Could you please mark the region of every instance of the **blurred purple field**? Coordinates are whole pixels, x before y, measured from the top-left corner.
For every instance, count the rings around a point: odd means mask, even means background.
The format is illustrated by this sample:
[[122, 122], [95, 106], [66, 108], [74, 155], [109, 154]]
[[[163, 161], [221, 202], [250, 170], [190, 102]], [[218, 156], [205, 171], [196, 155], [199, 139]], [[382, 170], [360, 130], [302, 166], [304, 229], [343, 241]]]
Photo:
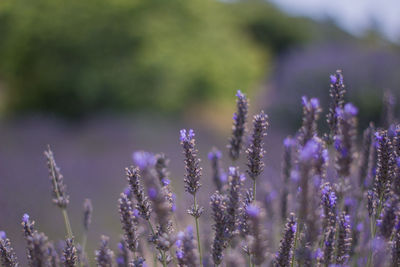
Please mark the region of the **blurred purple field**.
[[[94, 206], [93, 221], [88, 240], [88, 254], [93, 260], [93, 251], [97, 248], [100, 234], [105, 234], [111, 237], [112, 247], [115, 248], [119, 237], [122, 233], [117, 206], [117, 200], [127, 183], [123, 169], [132, 164], [132, 151], [143, 150], [155, 153], [164, 152], [170, 159], [170, 169], [173, 189], [177, 196], [177, 210], [184, 211], [189, 207], [190, 199], [189, 195], [184, 193], [183, 179], [184, 175], [183, 157], [179, 143], [179, 129], [191, 127], [196, 130], [197, 142], [204, 172], [201, 182], [203, 186], [200, 190], [200, 203], [207, 209], [201, 220], [206, 223], [210, 215], [209, 202], [210, 192], [214, 191], [207, 154], [214, 145], [223, 150], [224, 168], [228, 168], [227, 151], [226, 147], [229, 132], [227, 128], [227, 135], [210, 131], [191, 122], [180, 122], [159, 117], [153, 118], [105, 117], [72, 124], [62, 121], [37, 117], [1, 122], [0, 131], [0, 141], [2, 145], [0, 151], [0, 229], [4, 229], [12, 240], [18, 256], [22, 263], [26, 262], [24, 251], [25, 242], [22, 235], [21, 218], [24, 213], [29, 213], [36, 223], [38, 229], [45, 232], [53, 240], [61, 240], [65, 238], [62, 216], [58, 209], [51, 201], [51, 185], [43, 152], [47, 144], [51, 145], [60, 168], [64, 176], [70, 198], [68, 209], [74, 234], [79, 238], [83, 230], [82, 224], [83, 216], [82, 206], [85, 198], [91, 198]], [[278, 193], [281, 163], [281, 145], [283, 137], [273, 126], [266, 139], [266, 169], [264, 177], [259, 180], [261, 184], [270, 183], [273, 191]], [[182, 212], [177, 214], [181, 227], [192, 223], [190, 216]], [[203, 227], [210, 231], [209, 225], [204, 222]], [[244, 171], [245, 167], [242, 162], [240, 168]]]

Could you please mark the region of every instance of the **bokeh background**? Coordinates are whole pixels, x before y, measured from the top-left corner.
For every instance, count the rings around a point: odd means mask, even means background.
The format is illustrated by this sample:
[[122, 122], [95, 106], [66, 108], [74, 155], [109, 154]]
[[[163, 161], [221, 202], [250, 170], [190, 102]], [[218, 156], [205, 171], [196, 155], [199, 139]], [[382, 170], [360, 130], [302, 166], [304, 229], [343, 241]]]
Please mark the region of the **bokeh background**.
[[[208, 194], [212, 187], [207, 158], [208, 152], [214, 144], [226, 154], [226, 145], [230, 130], [236, 90], [241, 89], [251, 100], [251, 114], [263, 108], [269, 114], [271, 126], [266, 142], [268, 153], [266, 158], [267, 170], [263, 181], [271, 192], [279, 192], [278, 184], [268, 185], [272, 179], [280, 179], [281, 143], [284, 137], [299, 127], [301, 114], [300, 99], [302, 95], [320, 98], [326, 112], [329, 86], [329, 75], [337, 69], [343, 70], [348, 91], [346, 98], [360, 108], [360, 128], [365, 127], [370, 120], [380, 123], [383, 91], [390, 90], [400, 100], [400, 4], [395, 0], [387, 0], [382, 3], [370, 0], [336, 1], [305, 0], [237, 1], [194, 0], [190, 1], [138, 0], [2, 0], [0, 4], [0, 229], [5, 230], [12, 241], [22, 262], [24, 258], [24, 244], [20, 225], [21, 215], [27, 211], [36, 222], [38, 229], [45, 232], [52, 240], [62, 239], [64, 235], [62, 216], [51, 203], [50, 186], [43, 151], [48, 143], [53, 147], [57, 161], [63, 172], [71, 198], [69, 209], [75, 234], [79, 236], [82, 231], [82, 204], [85, 197], [91, 198], [94, 205], [93, 227], [89, 235], [89, 254], [91, 258], [101, 234], [111, 235], [114, 247], [121, 232], [117, 210], [117, 198], [125, 185], [124, 168], [132, 163], [132, 151], [165, 152], [171, 160], [170, 168], [173, 185], [176, 189], [178, 208], [186, 209], [187, 197], [183, 191], [184, 167], [178, 137], [180, 128], [195, 128], [204, 169], [202, 204], [208, 208]], [[181, 214], [182, 223], [188, 218]]]

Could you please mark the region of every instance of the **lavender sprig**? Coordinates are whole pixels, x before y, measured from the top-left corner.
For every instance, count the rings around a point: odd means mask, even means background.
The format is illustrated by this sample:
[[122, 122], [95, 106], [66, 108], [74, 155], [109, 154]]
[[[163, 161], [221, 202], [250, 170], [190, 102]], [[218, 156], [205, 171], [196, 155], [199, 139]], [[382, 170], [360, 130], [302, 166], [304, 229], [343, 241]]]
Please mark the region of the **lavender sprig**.
[[399, 221], [396, 226], [395, 229], [395, 233], [393, 239], [391, 252], [391, 267], [395, 267], [400, 266], [400, 221]]
[[343, 82], [343, 76], [341, 70], [337, 70], [336, 73], [330, 76], [330, 88], [329, 92], [331, 99], [329, 110], [327, 117], [327, 121], [329, 128], [329, 132], [326, 137], [327, 137], [327, 141], [330, 145], [333, 141], [333, 137], [337, 135], [338, 127], [338, 120], [336, 112], [337, 108], [342, 109], [344, 105], [344, 95], [346, 91], [345, 86]]
[[215, 232], [214, 239], [212, 245], [212, 256], [214, 264], [217, 266], [221, 264], [223, 257], [222, 253], [226, 246], [227, 234], [226, 227], [227, 229], [226, 218], [226, 205], [224, 197], [217, 191], [211, 196], [211, 200], [210, 204], [212, 209], [212, 214], [214, 221], [213, 227]]
[[53, 202], [61, 209], [63, 216], [68, 238], [73, 238], [72, 228], [71, 227], [70, 222], [66, 208], [69, 202], [69, 196], [66, 192], [66, 186], [64, 183], [64, 179], [55, 161], [53, 153], [49, 145], [47, 149], [44, 153], [47, 159], [47, 163], [49, 171], [50, 180], [52, 181], [52, 186]]
[[246, 131], [246, 122], [248, 110], [248, 102], [246, 97], [239, 89], [236, 94], [237, 98], [237, 110], [233, 116], [233, 120], [232, 135], [229, 141], [228, 150], [229, 148], [229, 154], [232, 160], [236, 160], [239, 158], [242, 145], [243, 141], [243, 137]]
[[240, 191], [243, 183], [245, 179], [245, 176], [239, 172], [239, 167], [229, 167], [229, 178], [227, 195], [226, 216], [226, 225], [228, 233], [230, 240], [236, 233], [238, 223], [240, 203]]
[[151, 211], [152, 213], [152, 208], [147, 196], [145, 196], [143, 188], [141, 184], [140, 183], [140, 178], [139, 169], [132, 166], [130, 167], [125, 169], [127, 178], [130, 186], [131, 191], [135, 197], [136, 201], [137, 202], [136, 207], [139, 212], [139, 214], [144, 220], [148, 221], [150, 219]]
[[120, 196], [119, 201], [119, 207], [120, 219], [124, 233], [124, 240], [125, 242], [128, 246], [129, 250], [133, 252], [134, 254], [137, 250], [138, 244], [138, 238], [136, 220], [135, 222], [133, 211], [132, 204], [128, 197], [123, 192]]
[[310, 140], [317, 135], [317, 122], [319, 118], [319, 115], [322, 111], [320, 107], [319, 100], [316, 98], [311, 98], [310, 100], [305, 96], [302, 97], [303, 112], [302, 125], [299, 131], [298, 136], [298, 142], [301, 147], [303, 146]]
[[199, 229], [199, 218], [203, 212], [203, 208], [198, 205], [197, 202], [196, 194], [201, 185], [200, 180], [202, 169], [200, 166], [200, 160], [197, 156], [198, 151], [195, 147], [194, 131], [191, 128], [188, 132], [184, 129], [180, 131], [180, 138], [181, 144], [183, 148], [183, 153], [185, 156], [185, 160], [186, 176], [184, 180], [185, 184], [185, 190], [193, 196], [193, 205], [189, 211], [189, 214], [193, 216], [195, 220], [196, 228], [197, 239], [200, 262], [202, 262], [202, 256], [200, 236]]
[[347, 103], [343, 109], [337, 107], [336, 113], [338, 124], [337, 134], [334, 138], [334, 142], [335, 148], [337, 152], [335, 168], [339, 176], [343, 178], [350, 176], [350, 168], [354, 158], [354, 152], [355, 140], [357, 133], [356, 129], [357, 125], [357, 120], [356, 116], [358, 112], [358, 109], [350, 103]]
[[286, 220], [287, 216], [288, 203], [289, 185], [290, 178], [292, 170], [293, 162], [293, 148], [296, 143], [290, 136], [284, 139], [284, 152], [282, 168], [282, 176], [283, 180], [281, 196], [281, 217], [282, 221]]
[[372, 182], [368, 180], [370, 180], [372, 176], [373, 160], [374, 160], [375, 150], [374, 135], [375, 131], [375, 127], [373, 123], [370, 123], [369, 127], [364, 131], [363, 136], [363, 141], [359, 171], [359, 184], [363, 192], [365, 191], [367, 184], [366, 186], [366, 182]]
[[287, 267], [291, 265], [291, 256], [293, 252], [292, 251], [294, 243], [294, 240], [297, 228], [297, 224], [295, 218], [295, 214], [291, 213], [288, 219], [285, 227], [283, 239], [281, 240], [279, 250], [276, 255], [275, 258], [274, 262], [274, 266], [279, 267]]
[[63, 251], [63, 262], [65, 266], [66, 267], [76, 267], [77, 265], [78, 260], [77, 255], [77, 250], [74, 244], [74, 243], [73, 239], [67, 239], [66, 241], [66, 245]]
[[220, 162], [222, 155], [221, 151], [220, 151], [214, 147], [211, 150], [208, 155], [208, 159], [209, 159], [211, 164], [213, 181], [218, 191], [222, 192], [223, 186], [224, 185], [223, 180], [223, 175], [221, 169]]
[[186, 230], [187, 231], [178, 233], [178, 239], [176, 242], [177, 249], [176, 251], [176, 255], [178, 263], [178, 265], [182, 267], [191, 266], [200, 266], [201, 261], [197, 250], [196, 249], [196, 242], [193, 235], [193, 229], [189, 226]]
[[395, 196], [393, 196], [387, 200], [384, 206], [380, 221], [379, 219], [378, 221], [378, 225], [380, 229], [380, 234], [389, 241], [396, 223], [396, 221], [398, 210], [398, 201]]
[[262, 110], [260, 113], [254, 116], [253, 123], [253, 132], [250, 144], [246, 151], [248, 160], [247, 165], [248, 166], [247, 173], [253, 181], [253, 191], [254, 197], [256, 194], [256, 180], [260, 175], [263, 171], [264, 167], [263, 157], [266, 152], [263, 146], [264, 146], [263, 138], [266, 136], [266, 132], [269, 125], [267, 119], [268, 121], [268, 117]]
[[337, 250], [336, 257], [336, 264], [341, 265], [343, 265], [347, 263], [349, 257], [349, 253], [351, 248], [351, 241], [352, 243], [351, 233], [350, 216], [344, 212], [340, 215], [338, 223]]
[[12, 248], [10, 240], [6, 237], [6, 235], [4, 231], [0, 231], [0, 260], [1, 264], [5, 267], [18, 267], [19, 265], [16, 255], [13, 248]]
[[267, 242], [266, 233], [263, 227], [262, 221], [265, 215], [264, 211], [260, 208], [258, 204], [252, 204], [248, 206], [246, 211], [248, 216], [251, 233], [249, 237], [249, 251], [252, 257], [251, 258], [252, 263], [256, 265], [261, 265], [266, 260], [266, 256]]
[[28, 262], [30, 266], [35, 267], [44, 266], [48, 266], [50, 259], [49, 255], [48, 254], [48, 240], [47, 236], [43, 233], [38, 233], [36, 230], [32, 235], [26, 238], [27, 242], [28, 258]]
[[95, 251], [95, 254], [97, 266], [102, 267], [112, 267], [113, 265], [114, 253], [109, 247], [109, 237], [103, 235], [102, 237], [101, 235], [101, 242], [100, 247], [99, 249]]

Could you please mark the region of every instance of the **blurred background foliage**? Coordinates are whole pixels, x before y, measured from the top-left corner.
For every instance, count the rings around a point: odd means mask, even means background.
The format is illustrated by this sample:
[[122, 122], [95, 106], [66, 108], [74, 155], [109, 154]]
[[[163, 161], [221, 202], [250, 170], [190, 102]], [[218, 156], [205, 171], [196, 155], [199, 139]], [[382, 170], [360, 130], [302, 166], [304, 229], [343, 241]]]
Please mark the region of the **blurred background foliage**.
[[193, 104], [222, 101], [233, 94], [236, 89], [243, 88], [250, 91], [258, 85], [271, 66], [271, 56], [284, 51], [307, 40], [307, 32], [298, 18], [290, 18], [271, 5], [261, 1], [246, 1], [234, 3], [225, 3], [208, 0], [183, 1], [177, 0], [166, 1], [158, 0], [139, 1], [129, 0], [89, 0], [85, 1], [37, 0], [17, 0], [0, 2], [0, 77], [3, 81], [6, 112], [34, 112], [52, 113], [69, 117], [78, 117], [100, 111], [150, 110], [155, 111], [179, 112]]

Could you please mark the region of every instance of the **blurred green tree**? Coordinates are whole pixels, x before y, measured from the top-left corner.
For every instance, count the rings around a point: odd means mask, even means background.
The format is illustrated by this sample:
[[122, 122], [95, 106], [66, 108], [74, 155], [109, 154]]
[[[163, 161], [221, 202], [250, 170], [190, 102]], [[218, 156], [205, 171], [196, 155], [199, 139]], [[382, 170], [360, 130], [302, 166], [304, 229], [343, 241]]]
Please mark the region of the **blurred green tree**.
[[[262, 49], [240, 28], [246, 21], [224, 3], [212, 0], [145, 0], [72, 0], [68, 1], [54, 0], [4, 0], [0, 4], [0, 75], [5, 82], [8, 110], [16, 112], [32, 111], [49, 112], [74, 117], [89, 114], [96, 111], [119, 110], [152, 110], [176, 112], [189, 105], [212, 99], [217, 100], [232, 95], [237, 88], [250, 89], [260, 81], [268, 64], [269, 49]], [[282, 43], [297, 37], [283, 37], [293, 33], [283, 29], [276, 42]]]

